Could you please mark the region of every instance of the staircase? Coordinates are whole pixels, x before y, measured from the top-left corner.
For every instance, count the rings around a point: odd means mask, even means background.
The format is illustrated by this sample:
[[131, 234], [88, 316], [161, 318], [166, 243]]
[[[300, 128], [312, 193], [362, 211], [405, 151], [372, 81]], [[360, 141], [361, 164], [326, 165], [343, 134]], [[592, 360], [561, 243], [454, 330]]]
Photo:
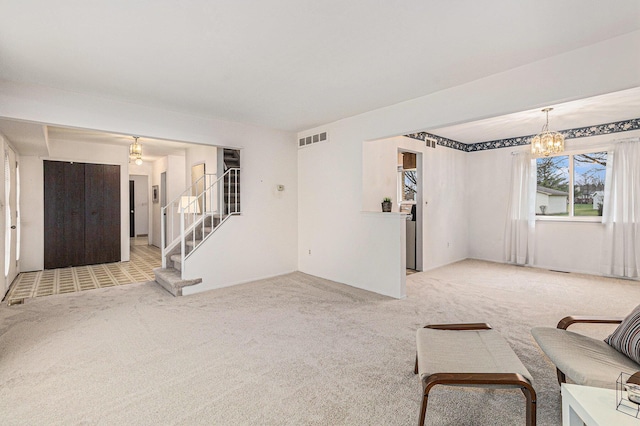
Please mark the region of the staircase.
[[[240, 167], [228, 167], [226, 159], [227, 155], [225, 149], [225, 172], [220, 176], [209, 174], [204, 175], [177, 197], [162, 208], [161, 238], [162, 258], [162, 267], [154, 269], [155, 281], [175, 296], [182, 296], [183, 287], [191, 286], [202, 282], [202, 278], [185, 278], [183, 268], [184, 262], [207, 239], [232, 216], [240, 214]], [[230, 165], [236, 156], [229, 154]], [[239, 154], [237, 160], [239, 165]]]
[[[240, 177], [239, 174], [236, 180], [229, 179], [224, 183], [225, 199], [229, 199], [229, 203], [227, 206], [227, 213], [229, 213], [231, 209], [235, 208], [240, 209]], [[224, 149], [223, 159], [224, 161], [224, 168], [225, 172], [230, 169], [236, 168], [240, 169], [240, 150]]]

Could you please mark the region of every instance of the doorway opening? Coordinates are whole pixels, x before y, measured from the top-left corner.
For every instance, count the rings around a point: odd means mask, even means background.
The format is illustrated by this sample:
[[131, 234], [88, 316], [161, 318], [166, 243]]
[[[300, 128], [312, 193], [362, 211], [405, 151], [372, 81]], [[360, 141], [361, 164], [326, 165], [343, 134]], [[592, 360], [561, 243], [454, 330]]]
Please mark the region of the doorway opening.
[[406, 233], [406, 266], [407, 274], [411, 274], [423, 270], [422, 241], [422, 232], [423, 228], [422, 223], [423, 214], [422, 209], [423, 204], [422, 163], [422, 153], [399, 148], [397, 156], [398, 160], [397, 173], [397, 198], [399, 206], [399, 212], [407, 214]]
[[129, 216], [130, 228], [130, 238], [136, 238], [135, 227], [135, 183], [132, 179], [129, 182], [129, 206], [130, 212]]
[[145, 175], [132, 175], [129, 176], [129, 199], [130, 237], [138, 244], [149, 245], [150, 216], [149, 209], [149, 176]]

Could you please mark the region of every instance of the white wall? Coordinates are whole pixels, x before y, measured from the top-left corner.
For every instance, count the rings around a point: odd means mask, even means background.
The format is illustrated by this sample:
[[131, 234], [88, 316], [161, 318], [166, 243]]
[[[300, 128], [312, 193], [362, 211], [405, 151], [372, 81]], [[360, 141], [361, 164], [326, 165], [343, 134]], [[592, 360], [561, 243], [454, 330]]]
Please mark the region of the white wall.
[[[217, 175], [217, 171], [219, 167], [218, 154], [219, 149], [215, 147], [199, 145], [192, 145], [185, 150], [186, 153], [185, 158], [187, 170], [186, 171], [186, 184], [185, 188], [192, 186], [193, 184], [192, 168], [197, 165], [204, 164], [206, 175]], [[206, 205], [204, 207], [206, 211], [213, 211], [217, 210], [217, 203], [218, 195], [215, 187], [208, 191], [205, 197]], [[216, 176], [207, 176], [201, 189], [206, 189], [215, 182]]]
[[[297, 223], [296, 141], [291, 133], [284, 137], [282, 132], [263, 131], [258, 134], [246, 131], [241, 136], [247, 143], [241, 147], [241, 180], [240, 191], [242, 215], [232, 217], [203, 244], [184, 264], [184, 277], [208, 277], [199, 285], [182, 289], [184, 294], [222, 287], [297, 270], [296, 260], [297, 246]], [[278, 184], [284, 185], [284, 191], [277, 191]]]
[[[156, 203], [151, 202], [152, 218], [151, 225], [152, 233], [151, 244], [161, 248], [161, 222], [162, 216], [161, 212], [162, 204], [161, 195], [162, 191], [161, 182], [161, 174], [166, 171], [166, 202], [169, 203], [176, 198], [180, 196], [187, 187], [185, 183], [188, 175], [186, 167], [185, 157], [178, 155], [170, 155], [157, 160], [153, 163], [152, 180], [152, 186], [158, 185], [159, 191], [159, 201]], [[177, 226], [177, 222], [174, 226]]]
[[461, 151], [440, 146], [435, 149], [427, 147], [424, 141], [399, 136], [399, 137], [363, 142], [362, 210], [376, 212], [381, 210], [380, 201], [387, 196], [391, 197], [393, 202], [393, 211], [398, 211], [398, 191], [397, 180], [398, 150], [406, 150], [422, 154], [423, 222], [423, 270], [429, 270], [467, 257], [467, 214], [468, 210], [465, 193], [465, 175], [464, 160], [467, 154]]
[[[214, 236], [216, 241], [201, 251], [207, 262], [195, 262], [189, 266], [190, 273], [196, 274], [212, 287], [290, 272], [296, 270], [297, 236], [297, 200], [296, 141], [293, 133], [180, 113], [45, 87], [0, 80], [0, 117], [38, 122], [55, 125], [99, 130], [121, 134], [134, 134], [143, 137], [192, 142], [198, 144], [230, 147], [242, 150], [242, 200], [243, 206], [242, 231], [236, 234], [224, 233]], [[217, 247], [224, 247], [225, 255], [239, 260], [243, 267], [221, 261], [223, 256]], [[178, 193], [185, 188], [185, 160], [182, 156], [182, 174]], [[275, 189], [277, 184], [285, 184], [286, 190], [280, 194]], [[156, 166], [151, 185], [160, 183], [156, 180]]]
[[217, 153], [217, 148], [215, 147], [200, 145], [192, 145], [185, 150], [186, 152], [185, 158], [187, 170], [185, 188], [192, 185], [192, 181], [191, 170], [194, 165], [205, 163], [205, 174], [216, 174], [218, 166]]
[[[504, 262], [504, 240], [512, 152], [530, 150], [529, 145], [515, 148], [505, 148], [469, 153], [466, 158], [467, 182], [467, 196], [469, 205], [474, 207], [469, 211], [469, 257], [499, 262]], [[548, 269], [595, 274], [601, 274], [601, 246], [604, 228], [600, 222], [576, 222], [557, 220], [537, 220], [535, 228], [535, 246], [533, 266]], [[566, 140], [566, 152], [585, 148], [605, 149], [613, 140], [640, 135], [640, 130], [576, 139]]]
[[21, 180], [21, 253], [20, 272], [43, 270], [44, 266], [44, 237], [43, 233], [44, 219], [43, 162], [41, 158], [34, 156], [19, 156]]
[[299, 218], [304, 218], [299, 229], [299, 269], [304, 272], [398, 298], [405, 296], [404, 289], [405, 272], [403, 259], [396, 243], [401, 238], [390, 231], [404, 233], [404, 226], [399, 226], [390, 219], [363, 214], [359, 211], [380, 212], [382, 198], [388, 196], [394, 200], [394, 209], [397, 213], [397, 153], [399, 148], [423, 153], [423, 182], [425, 206], [423, 212], [423, 270], [432, 269], [467, 257], [466, 231], [467, 227], [464, 188], [464, 152], [442, 147], [427, 149], [424, 142], [402, 137], [373, 142], [347, 132], [358, 132], [363, 127], [350, 128], [342, 135], [340, 123], [330, 129], [330, 141], [298, 149], [298, 165], [300, 178], [299, 199]]
[[44, 189], [43, 160], [62, 161], [73, 161], [85, 163], [120, 165], [121, 255], [122, 261], [128, 261], [130, 256], [129, 233], [129, 208], [128, 195], [129, 191], [128, 150], [126, 146], [119, 146], [100, 144], [92, 144], [55, 140], [49, 140], [49, 151], [50, 155], [46, 157], [20, 156], [22, 218], [21, 249], [21, 272], [39, 270], [44, 269]]
[[471, 207], [468, 217], [468, 231], [469, 257], [500, 262], [505, 261], [504, 250], [504, 238], [507, 215], [508, 199], [512, 157], [511, 153], [530, 149], [526, 146], [511, 149], [507, 148], [467, 153], [465, 160], [466, 166], [466, 192], [468, 203]]
[[392, 199], [392, 211], [398, 212], [397, 182], [398, 176], [397, 168], [398, 164], [398, 147], [401, 137], [391, 138], [363, 142], [362, 175], [362, 211], [381, 212], [381, 202], [386, 196]]
[[[161, 173], [166, 172], [168, 161], [167, 157], [164, 157], [153, 162], [152, 173], [150, 181], [151, 181], [151, 186], [158, 186], [159, 191], [158, 194], [158, 202], [151, 202], [151, 215], [152, 219], [150, 223], [151, 235], [151, 239], [150, 237], [151, 244], [157, 247], [161, 247], [161, 212], [160, 179]], [[169, 200], [168, 195], [166, 200]]]
[[[400, 269], [395, 249], [380, 240], [380, 232], [368, 229], [359, 211], [363, 205], [363, 142], [546, 106], [552, 104], [640, 86], [640, 30], [632, 33], [412, 100], [300, 132], [298, 138], [324, 131], [328, 131], [330, 140], [298, 149], [299, 205], [298, 209], [299, 237], [298, 264], [301, 271], [401, 298], [402, 277], [384, 273], [372, 274], [372, 270], [396, 271]], [[452, 244], [467, 246], [467, 254], [473, 257], [502, 259], [502, 243], [506, 211], [506, 192], [499, 184], [491, 198], [497, 201], [491, 205], [476, 206], [477, 196], [466, 197], [470, 212], [481, 209], [460, 222], [454, 212], [461, 207], [459, 199], [472, 191], [487, 197], [486, 191], [494, 191], [495, 178], [505, 182], [509, 176], [508, 168], [498, 167], [491, 169], [486, 165], [509, 160], [509, 150], [504, 156], [493, 153], [459, 154], [439, 146], [435, 151], [447, 153], [442, 160], [435, 158], [431, 164], [424, 165], [437, 176], [446, 176], [450, 168], [461, 171], [450, 179], [432, 179], [430, 191], [437, 195], [429, 201], [439, 213], [429, 216], [429, 204], [425, 218], [435, 226], [432, 234], [425, 230], [425, 241], [434, 240], [437, 248], [424, 256], [441, 256], [433, 262], [438, 265], [458, 258], [442, 249], [450, 235], [456, 235], [457, 227], [468, 226], [469, 243], [461, 238]], [[473, 164], [471, 159], [486, 159], [482, 171], [488, 170], [486, 175], [462, 171]], [[478, 219], [487, 217], [499, 218], [484, 221]], [[472, 169], [480, 172], [479, 165]]]

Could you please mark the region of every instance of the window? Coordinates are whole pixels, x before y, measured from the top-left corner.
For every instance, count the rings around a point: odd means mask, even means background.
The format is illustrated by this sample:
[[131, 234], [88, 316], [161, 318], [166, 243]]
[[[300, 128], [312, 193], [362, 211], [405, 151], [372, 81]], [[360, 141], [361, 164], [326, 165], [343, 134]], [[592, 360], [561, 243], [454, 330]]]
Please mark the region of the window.
[[607, 152], [593, 152], [538, 158], [536, 162], [537, 170], [536, 207], [536, 216], [593, 217], [602, 216], [603, 207], [607, 156]]
[[410, 209], [411, 205], [416, 203], [418, 186], [417, 183], [417, 154], [410, 152], [398, 152], [398, 202], [402, 205], [407, 205], [406, 208]]
[[399, 210], [400, 212], [410, 214], [414, 205], [416, 204], [417, 194], [417, 169], [405, 170], [402, 166], [398, 166], [398, 190]]
[[400, 173], [402, 173], [402, 202], [416, 202], [417, 184], [417, 172], [414, 168], [414, 170], [404, 170]]

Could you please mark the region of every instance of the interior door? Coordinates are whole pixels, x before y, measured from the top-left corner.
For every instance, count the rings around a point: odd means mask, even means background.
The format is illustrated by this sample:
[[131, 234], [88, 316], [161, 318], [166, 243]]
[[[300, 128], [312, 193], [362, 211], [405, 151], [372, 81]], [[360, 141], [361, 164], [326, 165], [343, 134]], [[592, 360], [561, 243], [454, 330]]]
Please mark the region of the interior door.
[[85, 257], [84, 237], [85, 233], [85, 203], [84, 164], [53, 161], [43, 161], [44, 179], [44, 268], [49, 269], [83, 265]]
[[119, 261], [121, 257], [120, 198], [120, 166], [110, 165], [75, 163], [52, 161], [44, 161], [44, 241], [44, 268], [49, 269]]
[[84, 264], [92, 264], [116, 262], [121, 260], [121, 228], [120, 219], [121, 215], [120, 204], [120, 166], [100, 164], [85, 164], [85, 255]]
[[5, 289], [7, 289], [17, 275], [17, 229], [18, 225], [17, 208], [17, 203], [16, 154], [8, 145], [5, 145], [5, 216], [6, 220], [5, 243]]
[[129, 182], [129, 208], [130, 212], [129, 216], [130, 224], [130, 237], [133, 238], [136, 236], [135, 231], [135, 183], [132, 179]]

